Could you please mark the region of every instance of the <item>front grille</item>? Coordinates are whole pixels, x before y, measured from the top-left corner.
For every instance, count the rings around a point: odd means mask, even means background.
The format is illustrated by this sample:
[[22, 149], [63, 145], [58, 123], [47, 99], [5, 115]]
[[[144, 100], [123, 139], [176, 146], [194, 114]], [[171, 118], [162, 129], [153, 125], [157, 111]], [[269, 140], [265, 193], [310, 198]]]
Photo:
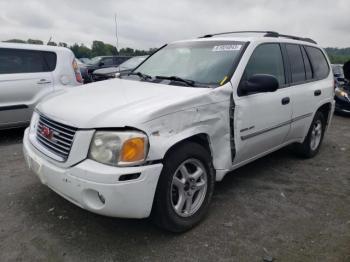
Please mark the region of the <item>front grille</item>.
[[64, 161], [68, 158], [72, 145], [77, 128], [62, 124], [48, 118], [40, 114], [37, 131], [36, 133], [38, 142], [48, 150], [61, 157]]

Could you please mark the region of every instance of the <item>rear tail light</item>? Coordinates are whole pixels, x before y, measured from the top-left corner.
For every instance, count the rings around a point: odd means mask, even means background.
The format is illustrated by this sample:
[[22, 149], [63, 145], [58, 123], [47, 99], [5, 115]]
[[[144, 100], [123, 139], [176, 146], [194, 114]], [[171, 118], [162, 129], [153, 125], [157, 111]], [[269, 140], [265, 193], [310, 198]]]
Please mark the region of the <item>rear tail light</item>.
[[79, 67], [75, 59], [74, 59], [72, 63], [72, 66], [75, 74], [76, 80], [77, 82], [82, 83], [83, 83], [83, 79], [81, 75]]

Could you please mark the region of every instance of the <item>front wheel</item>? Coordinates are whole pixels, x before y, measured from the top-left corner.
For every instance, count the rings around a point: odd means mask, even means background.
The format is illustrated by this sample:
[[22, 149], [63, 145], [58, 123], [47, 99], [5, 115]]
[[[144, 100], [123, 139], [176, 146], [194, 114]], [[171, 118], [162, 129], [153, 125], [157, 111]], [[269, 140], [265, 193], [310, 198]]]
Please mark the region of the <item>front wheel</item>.
[[302, 144], [296, 144], [295, 146], [295, 150], [297, 154], [305, 158], [311, 158], [315, 156], [318, 152], [322, 142], [324, 135], [326, 124], [326, 122], [324, 116], [321, 112], [317, 111], [315, 115], [309, 130], [307, 136]]
[[206, 149], [195, 143], [184, 143], [176, 148], [170, 153], [166, 157], [161, 175], [157, 187], [152, 214], [153, 219], [157, 225], [167, 230], [174, 232], [180, 232], [188, 230], [201, 221], [208, 210], [210, 201], [213, 193], [214, 188], [215, 178], [210, 156]]

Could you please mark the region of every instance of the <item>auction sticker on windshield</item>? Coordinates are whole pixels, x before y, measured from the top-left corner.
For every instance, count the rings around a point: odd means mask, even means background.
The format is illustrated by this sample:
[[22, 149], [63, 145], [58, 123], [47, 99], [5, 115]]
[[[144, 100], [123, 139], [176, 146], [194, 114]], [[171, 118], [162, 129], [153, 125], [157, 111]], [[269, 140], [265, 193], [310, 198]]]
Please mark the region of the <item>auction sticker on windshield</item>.
[[212, 51], [216, 52], [221, 51], [237, 51], [241, 49], [242, 45], [218, 45], [213, 47]]

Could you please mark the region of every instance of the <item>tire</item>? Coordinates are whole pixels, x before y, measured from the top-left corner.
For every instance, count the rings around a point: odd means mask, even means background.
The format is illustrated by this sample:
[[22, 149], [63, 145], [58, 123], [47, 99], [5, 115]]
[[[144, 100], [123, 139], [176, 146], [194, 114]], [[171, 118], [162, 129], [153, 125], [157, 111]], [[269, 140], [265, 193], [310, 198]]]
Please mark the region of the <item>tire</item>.
[[158, 183], [155, 196], [152, 213], [152, 218], [156, 225], [166, 230], [173, 232], [183, 232], [193, 227], [203, 219], [208, 210], [214, 189], [215, 179], [215, 175], [210, 155], [205, 148], [195, 143], [189, 142], [181, 144], [171, 151], [165, 158], [163, 168]]
[[[307, 135], [303, 143], [295, 144], [294, 150], [297, 154], [298, 155], [304, 158], [312, 158], [318, 153], [323, 140], [324, 134], [325, 133], [326, 121], [322, 112], [318, 111], [317, 111], [315, 115]], [[317, 135], [317, 140], [316, 138], [314, 135]], [[318, 131], [315, 130], [316, 127]]]

